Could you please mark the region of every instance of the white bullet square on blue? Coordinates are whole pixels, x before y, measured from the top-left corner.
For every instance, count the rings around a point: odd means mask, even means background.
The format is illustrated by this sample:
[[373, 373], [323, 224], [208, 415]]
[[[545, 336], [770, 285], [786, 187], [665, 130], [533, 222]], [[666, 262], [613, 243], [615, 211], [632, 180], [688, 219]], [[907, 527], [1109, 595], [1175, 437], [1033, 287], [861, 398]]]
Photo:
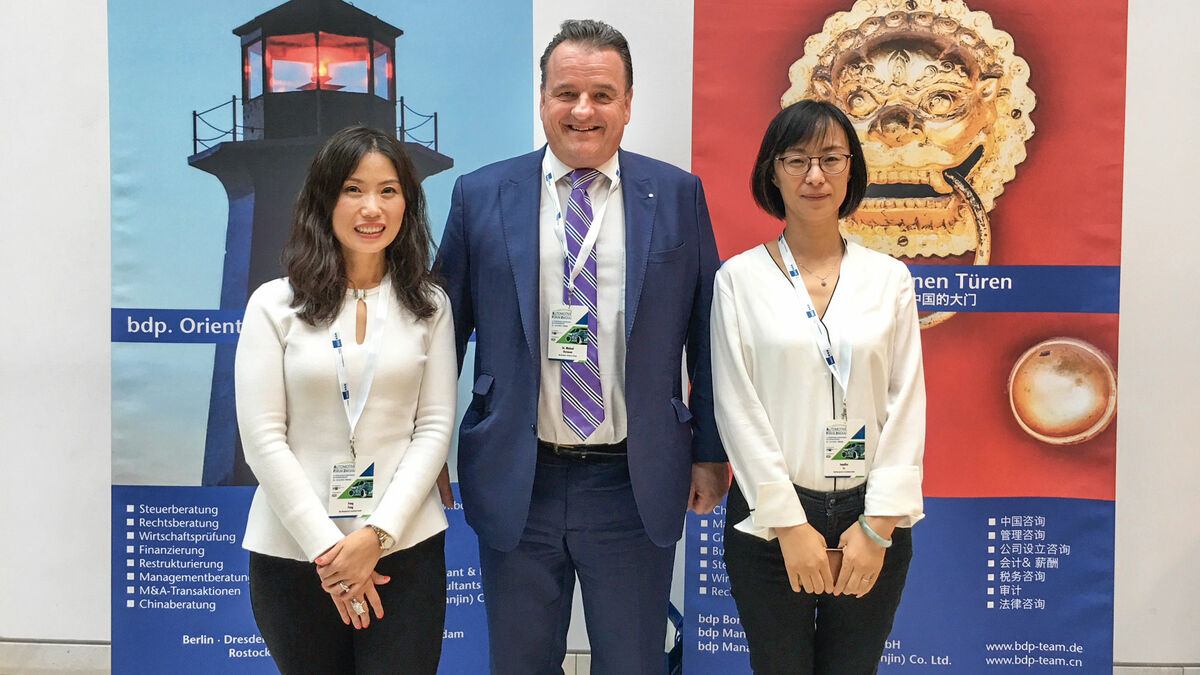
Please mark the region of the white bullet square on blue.
[[135, 506], [131, 504], [127, 505], [126, 506], [126, 512], [129, 513], [133, 513], [135, 510]]

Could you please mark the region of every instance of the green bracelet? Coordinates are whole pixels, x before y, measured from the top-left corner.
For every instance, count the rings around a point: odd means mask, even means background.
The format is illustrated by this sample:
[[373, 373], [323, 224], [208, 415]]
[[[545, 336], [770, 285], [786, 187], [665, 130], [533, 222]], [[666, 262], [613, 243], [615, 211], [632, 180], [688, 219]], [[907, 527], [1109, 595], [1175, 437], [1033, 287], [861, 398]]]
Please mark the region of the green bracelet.
[[866, 515], [860, 515], [858, 519], [858, 523], [872, 541], [885, 549], [892, 546], [892, 540], [883, 538], [871, 528], [866, 519]]

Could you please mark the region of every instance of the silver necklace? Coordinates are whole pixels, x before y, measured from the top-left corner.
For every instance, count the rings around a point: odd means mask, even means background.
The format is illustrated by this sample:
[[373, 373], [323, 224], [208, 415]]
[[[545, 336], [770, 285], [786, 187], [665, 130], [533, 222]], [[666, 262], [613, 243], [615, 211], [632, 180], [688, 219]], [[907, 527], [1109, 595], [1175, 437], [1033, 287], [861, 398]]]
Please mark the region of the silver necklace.
[[826, 274], [822, 276], [814, 272], [798, 261], [795, 262], [799, 267], [807, 272], [812, 276], [817, 278], [819, 280], [822, 287], [827, 286], [827, 280], [838, 268], [840, 264], [840, 259], [838, 264]]

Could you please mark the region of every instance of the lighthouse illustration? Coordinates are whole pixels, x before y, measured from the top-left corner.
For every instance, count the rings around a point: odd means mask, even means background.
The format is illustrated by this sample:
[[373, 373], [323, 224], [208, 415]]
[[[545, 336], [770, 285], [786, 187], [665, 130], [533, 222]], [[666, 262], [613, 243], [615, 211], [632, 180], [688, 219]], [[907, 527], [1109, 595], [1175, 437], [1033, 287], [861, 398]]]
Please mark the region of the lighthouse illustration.
[[[342, 0], [291, 0], [232, 30], [241, 39], [241, 92], [215, 107], [193, 113], [193, 152], [187, 163], [220, 179], [228, 198], [229, 212], [220, 306], [224, 310], [243, 310], [250, 292], [264, 282], [283, 275], [280, 254], [290, 228], [290, 213], [311, 159], [327, 138], [340, 129], [356, 123], [396, 132], [412, 158], [421, 180], [453, 167], [453, 159], [438, 152], [437, 114], [417, 114], [397, 94], [395, 44], [404, 31]], [[217, 344], [215, 354], [202, 480], [202, 485], [246, 485], [256, 483], [243, 458], [237, 428], [233, 382], [234, 344]]]

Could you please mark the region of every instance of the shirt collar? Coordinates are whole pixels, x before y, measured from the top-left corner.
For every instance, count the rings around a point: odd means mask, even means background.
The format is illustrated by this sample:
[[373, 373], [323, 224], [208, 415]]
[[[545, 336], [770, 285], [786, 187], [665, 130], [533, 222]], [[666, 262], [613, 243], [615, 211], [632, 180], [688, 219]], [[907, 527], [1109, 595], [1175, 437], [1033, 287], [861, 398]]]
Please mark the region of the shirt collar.
[[[550, 173], [552, 182], [556, 183], [576, 168], [571, 167], [562, 162], [547, 145], [543, 165], [543, 174]], [[593, 167], [608, 179], [610, 183], [614, 182], [619, 172], [619, 151], [599, 166]]]

